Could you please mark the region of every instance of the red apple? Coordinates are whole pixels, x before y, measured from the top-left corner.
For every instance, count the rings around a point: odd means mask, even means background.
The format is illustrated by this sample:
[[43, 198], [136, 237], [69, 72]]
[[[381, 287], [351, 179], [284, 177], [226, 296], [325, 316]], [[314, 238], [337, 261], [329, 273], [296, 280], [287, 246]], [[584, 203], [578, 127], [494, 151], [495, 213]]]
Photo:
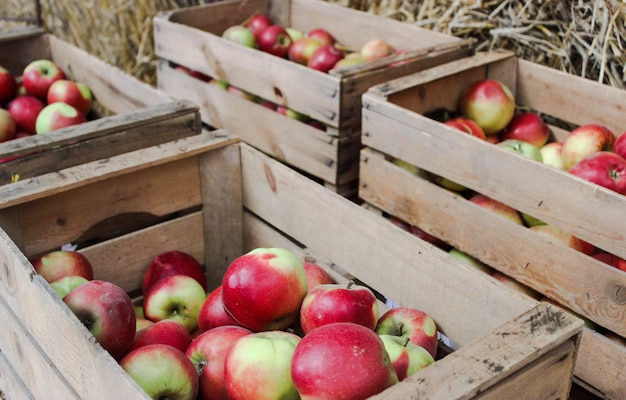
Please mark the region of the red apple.
[[188, 72], [189, 75], [204, 82], [208, 82], [211, 81], [212, 78], [209, 76], [199, 71], [191, 69], [189, 69]]
[[195, 400], [198, 392], [199, 380], [197, 371], [191, 360], [181, 351], [171, 346], [163, 344], [151, 344], [137, 349], [127, 354], [119, 363], [120, 365], [146, 393], [149, 398], [156, 399], [183, 400]]
[[17, 129], [16, 122], [10, 112], [4, 109], [0, 109], [0, 142], [5, 142], [14, 139]]
[[248, 19], [243, 25], [253, 33], [256, 38], [261, 31], [267, 27], [274, 25], [274, 24], [270, 17], [263, 13], [257, 13]]
[[527, 228], [540, 234], [544, 235], [573, 249], [578, 251], [583, 252], [584, 246], [581, 240], [576, 237], [572, 234], [563, 230], [552, 225], [546, 224], [541, 225], [537, 225]]
[[69, 275], [58, 279], [50, 283], [50, 285], [57, 294], [62, 299], [74, 289], [84, 283], [88, 282], [88, 280], [81, 276], [73, 275]]
[[568, 170], [584, 158], [593, 153], [601, 151], [611, 151], [615, 141], [615, 136], [609, 129], [601, 125], [595, 124], [587, 124], [579, 127], [571, 131], [563, 141], [562, 158], [565, 170]]
[[185, 252], [176, 250], [162, 252], [153, 258], [143, 275], [142, 282], [142, 293], [145, 295], [149, 290], [151, 286], [164, 277], [172, 275], [186, 275], [194, 278], [206, 291], [206, 279], [203, 267], [193, 256]]
[[337, 42], [335, 38], [328, 30], [321, 28], [315, 28], [308, 31], [305, 36], [311, 38], [317, 39], [319, 41], [324, 45], [333, 45]]
[[614, 142], [612, 151], [617, 154], [624, 158], [626, 158], [626, 132], [623, 132]]
[[459, 100], [459, 110], [463, 116], [475, 121], [483, 130], [487, 136], [495, 134], [499, 132], [507, 126], [513, 117], [515, 110], [515, 100], [510, 89], [501, 82], [496, 80], [488, 79], [483, 79], [472, 84], [463, 91]]
[[306, 274], [302, 263], [290, 252], [284, 249], [276, 248], [257, 248], [235, 259], [227, 268], [222, 281], [222, 301], [227, 312], [237, 320], [243, 326], [253, 331], [281, 330], [289, 327], [297, 320], [302, 302], [307, 293]]
[[384, 334], [379, 336], [383, 342], [390, 359], [391, 363], [395, 370], [399, 381], [403, 381], [407, 377], [432, 364], [435, 362], [434, 357], [424, 348], [411, 342], [408, 338], [404, 339], [398, 336]]
[[626, 260], [613, 254], [605, 252], [599, 252], [592, 255], [591, 256], [596, 259], [621, 270], [626, 272]]
[[291, 365], [293, 353], [302, 338], [292, 333], [278, 330], [252, 333], [240, 338], [233, 343], [226, 354], [224, 361], [224, 381], [229, 400], [244, 400], [251, 399], [262, 400], [283, 399], [287, 400], [291, 399], [296, 400], [300, 398], [291, 378]]
[[337, 322], [349, 322], [361, 325], [373, 330], [376, 326], [379, 316], [379, 310], [377, 300], [373, 292], [367, 287], [355, 284], [351, 281], [347, 284], [324, 284], [312, 288], [305, 297], [300, 310], [300, 324], [305, 335], [322, 326]]
[[436, 323], [428, 314], [421, 310], [410, 307], [396, 307], [388, 310], [378, 320], [375, 330], [379, 335], [388, 334], [386, 335], [398, 336], [424, 348], [431, 354], [433, 358], [436, 357], [438, 341]]
[[464, 132], [472, 135], [480, 139], [486, 140], [486, 135], [482, 129], [477, 123], [472, 120], [465, 118], [458, 117], [444, 122], [444, 124], [452, 127]]
[[32, 62], [26, 66], [22, 74], [22, 82], [27, 92], [31, 95], [45, 101], [50, 87], [56, 80], [67, 79], [67, 77], [63, 70], [56, 64], [52, 61], [47, 59], [39, 59]]
[[361, 48], [360, 53], [363, 58], [365, 62], [370, 62], [378, 60], [389, 56], [395, 54], [395, 49], [387, 42], [381, 39], [372, 39], [364, 44]]
[[563, 163], [562, 154], [563, 142], [551, 142], [546, 144], [540, 148], [540, 152], [542, 156], [542, 161], [544, 164], [560, 170], [566, 170]]
[[310, 292], [312, 288], [324, 284], [334, 284], [336, 283], [334, 279], [324, 268], [317, 264], [312, 262], [304, 262], [303, 266], [305, 270], [307, 283], [308, 292]]
[[50, 87], [47, 94], [47, 104], [62, 102], [70, 105], [86, 116], [92, 108], [92, 93], [88, 86], [83, 83], [62, 79], [54, 82]]
[[489, 197], [482, 194], [476, 194], [470, 197], [469, 201], [479, 206], [489, 210], [496, 213], [512, 222], [520, 225], [524, 225], [524, 222], [519, 212], [515, 209], [499, 201]]
[[36, 122], [36, 134], [42, 134], [63, 128], [80, 124], [87, 121], [86, 117], [75, 108], [65, 103], [60, 102], [46, 105], [38, 115]]
[[229, 26], [223, 33], [222, 36], [225, 39], [249, 48], [257, 48], [257, 42], [254, 34], [250, 30], [243, 26], [239, 25]]
[[44, 254], [31, 260], [31, 262], [36, 272], [42, 276], [48, 282], [53, 282], [67, 276], [80, 276], [88, 280], [94, 280], [94, 275], [93, 268], [89, 260], [81, 253], [75, 251], [55, 250]]
[[13, 74], [2, 66], [0, 66], [0, 106], [5, 104], [14, 98], [17, 94], [17, 88], [18, 86], [15, 78]]
[[569, 169], [569, 173], [623, 195], [626, 195], [626, 159], [613, 152], [605, 151], [600, 151], [591, 154], [577, 163]]
[[302, 338], [293, 355], [291, 374], [294, 384], [303, 399], [365, 399], [381, 392], [399, 381], [382, 340], [376, 332], [360, 325], [346, 322], [339, 322], [320, 327]]
[[286, 58], [290, 47], [292, 44], [292, 40], [285, 28], [279, 25], [271, 25], [261, 30], [258, 34], [257, 39], [258, 47], [260, 50], [282, 58]]
[[307, 37], [304, 37], [293, 42], [289, 49], [288, 54], [289, 60], [296, 62], [300, 64], [307, 65], [309, 59], [312, 54], [320, 47], [321, 47], [322, 43], [316, 39]]
[[262, 106], [272, 111], [277, 111], [278, 105], [275, 103], [271, 101], [258, 97], [256, 100], [257, 103]]
[[32, 134], [36, 133], [36, 123], [38, 115], [45, 106], [45, 103], [35, 97], [28, 95], [24, 95], [16, 98], [9, 103], [8, 108], [9, 113], [12, 115], [16, 123], [17, 131]]
[[199, 379], [199, 383], [198, 400], [229, 400], [226, 391], [224, 379], [224, 363], [226, 355], [234, 343], [239, 339], [253, 332], [243, 327], [224, 325], [205, 331], [196, 337], [187, 348], [186, 354], [200, 372]]
[[191, 335], [185, 326], [178, 322], [173, 320], [160, 320], [136, 332], [135, 337], [129, 351], [131, 351], [143, 346], [160, 343], [172, 346], [183, 352], [185, 352], [192, 340]]
[[210, 292], [203, 303], [198, 315], [198, 328], [199, 332], [204, 332], [216, 327], [227, 325], [241, 326], [230, 314], [228, 314], [224, 308], [222, 300], [222, 287], [220, 284], [217, 288]]
[[410, 225], [410, 232], [414, 235], [423, 240], [441, 249], [445, 250], [450, 248], [450, 245], [441, 239], [433, 235], [414, 225]]
[[198, 317], [200, 309], [206, 297], [205, 291], [199, 283], [192, 277], [185, 275], [170, 275], [156, 282], [148, 291], [145, 295], [143, 306], [146, 318], [155, 322], [166, 319], [171, 319], [180, 323], [188, 329], [189, 333], [195, 331], [198, 326]]
[[549, 127], [537, 113], [531, 112], [524, 112], [514, 116], [502, 133], [501, 138], [503, 140], [511, 139], [522, 140], [540, 148], [548, 142], [550, 131]]
[[63, 300], [66, 304], [91, 333], [95, 337], [96, 341], [116, 359], [121, 358], [131, 346], [135, 336], [136, 328], [136, 318], [133, 304], [128, 294], [120, 287], [110, 282], [99, 280], [91, 280], [77, 287], [66, 295]]
[[318, 70], [323, 72], [327, 72], [334, 68], [337, 62], [344, 58], [344, 53], [339, 49], [332, 45], [321, 45], [310, 57], [307, 66], [313, 69]]

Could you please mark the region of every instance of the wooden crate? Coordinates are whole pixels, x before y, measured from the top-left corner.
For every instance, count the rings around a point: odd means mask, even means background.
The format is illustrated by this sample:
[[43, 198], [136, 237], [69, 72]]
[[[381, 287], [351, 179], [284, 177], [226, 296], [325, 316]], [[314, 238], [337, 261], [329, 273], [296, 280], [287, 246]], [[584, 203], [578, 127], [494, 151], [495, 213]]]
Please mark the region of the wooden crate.
[[[0, 335], [0, 351], [35, 398], [146, 399], [145, 395], [111, 357], [94, 340], [27, 260], [31, 257], [71, 242], [93, 262], [96, 278], [110, 280], [131, 293], [139, 289], [143, 272], [153, 256], [167, 249], [178, 249], [196, 256], [205, 267], [210, 290], [218, 285], [230, 261], [256, 247], [281, 247], [325, 265], [336, 265], [402, 305], [419, 307], [434, 317], [440, 331], [461, 347], [415, 375], [374, 398], [441, 399], [466, 398], [506, 398], [565, 399], [568, 393], [583, 322], [557, 307], [524, 297], [467, 267], [444, 252], [385, 222], [347, 199], [327, 189], [220, 129], [184, 138], [177, 141], [124, 154], [16, 183], [0, 193], [0, 296], [1, 313], [15, 317], [6, 319]], [[381, 238], [394, 245], [386, 247]], [[139, 216], [137, 224], [127, 224]], [[11, 334], [22, 330], [28, 334]]]
[[[497, 216], [467, 201], [463, 196], [447, 191], [392, 164], [389, 160], [399, 159], [459, 183], [569, 232], [602, 249], [625, 258], [626, 197], [468, 135], [464, 135], [427, 116], [439, 109], [455, 110], [461, 91], [472, 82], [484, 78], [499, 79], [512, 89], [518, 104], [575, 125], [590, 123], [604, 124], [618, 134], [626, 128], [622, 107], [626, 100], [626, 92], [516, 58], [511, 52], [482, 53], [373, 87], [363, 97], [363, 149], [361, 156], [359, 196], [367, 203], [417, 226], [594, 322], [604, 329], [626, 338], [626, 273]], [[626, 346], [585, 328], [575, 376], [611, 399], [626, 398], [624, 375], [626, 368]], [[552, 126], [554, 135], [562, 140], [568, 131]]]
[[[0, 163], [0, 186], [13, 181], [107, 157], [120, 153], [154, 145], [197, 133], [202, 129], [198, 107], [189, 101], [177, 100], [149, 85], [138, 80], [119, 69], [38, 28], [26, 28], [16, 31], [0, 33], [0, 64], [18, 77], [31, 61], [44, 58], [52, 60], [67, 72], [70, 66], [76, 80], [89, 86], [95, 98], [95, 119], [76, 126], [58, 130], [52, 133], [11, 140], [0, 144], [0, 159], [20, 158]], [[42, 157], [43, 152], [55, 154]]]
[[[154, 20], [155, 53], [162, 59], [157, 71], [158, 87], [175, 97], [190, 99], [200, 106], [203, 121], [212, 126], [226, 129], [240, 136], [244, 141], [339, 191], [354, 185], [358, 177], [358, 157], [360, 146], [361, 95], [368, 87], [405, 74], [468, 55], [471, 51], [471, 42], [335, 4], [316, 0], [245, 0], [222, 2], [161, 13]], [[333, 71], [329, 74], [313, 70], [302, 65], [227, 41], [220, 36], [229, 26], [242, 23], [255, 12], [266, 12], [278, 23], [305, 31], [318, 27], [327, 28], [343, 44], [358, 50], [367, 40], [378, 37], [386, 39], [397, 48], [410, 49], [410, 53], [374, 63]], [[179, 64], [233, 85], [259, 97], [298, 111], [324, 124], [325, 130], [285, 117], [258, 104], [225, 92], [218, 87], [195, 79], [175, 68]], [[390, 68], [389, 64], [400, 59], [409, 60], [406, 64]]]

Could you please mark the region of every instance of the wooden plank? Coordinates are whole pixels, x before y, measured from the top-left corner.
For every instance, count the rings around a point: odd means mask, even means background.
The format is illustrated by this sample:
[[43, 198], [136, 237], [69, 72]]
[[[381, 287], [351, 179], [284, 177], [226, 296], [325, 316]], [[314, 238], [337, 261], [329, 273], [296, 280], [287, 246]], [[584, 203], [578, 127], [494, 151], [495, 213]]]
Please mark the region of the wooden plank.
[[6, 399], [21, 399], [34, 400], [35, 398], [28, 390], [28, 389], [20, 379], [4, 355], [0, 351], [0, 396]]
[[41, 58], [51, 58], [51, 53], [49, 45], [48, 36], [41, 28], [24, 29], [10, 33], [0, 33], [0, 65], [7, 69], [13, 74], [20, 75], [24, 69], [31, 61]]

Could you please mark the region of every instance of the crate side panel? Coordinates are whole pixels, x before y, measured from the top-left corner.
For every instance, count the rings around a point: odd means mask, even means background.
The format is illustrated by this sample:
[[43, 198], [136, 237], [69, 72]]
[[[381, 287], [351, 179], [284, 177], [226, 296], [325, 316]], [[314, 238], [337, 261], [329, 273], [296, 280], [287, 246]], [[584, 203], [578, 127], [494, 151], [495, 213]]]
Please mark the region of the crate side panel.
[[[268, 0], [249, 0], [245, 1], [224, 1], [192, 7], [187, 7], [162, 13], [157, 17], [165, 19], [181, 24], [192, 26], [198, 29], [218, 35], [221, 35], [229, 26], [241, 24], [250, 16], [256, 13], [269, 13], [272, 2]], [[278, 18], [278, 15], [270, 14], [274, 18]]]
[[41, 30], [34, 32], [26, 32], [22, 34], [17, 34], [9, 35], [0, 33], [0, 64], [16, 76], [20, 76], [27, 65], [32, 61], [38, 59], [51, 58], [51, 51], [49, 45], [48, 36]]

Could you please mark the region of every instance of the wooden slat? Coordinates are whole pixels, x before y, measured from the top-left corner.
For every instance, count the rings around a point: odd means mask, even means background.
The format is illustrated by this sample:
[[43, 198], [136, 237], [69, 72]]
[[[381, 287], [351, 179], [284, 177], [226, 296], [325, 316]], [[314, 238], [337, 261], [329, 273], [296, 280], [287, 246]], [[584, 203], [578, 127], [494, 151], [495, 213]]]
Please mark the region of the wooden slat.
[[51, 53], [48, 40], [49, 36], [40, 28], [30, 28], [23, 30], [15, 31], [12, 33], [0, 33], [0, 64], [14, 75], [20, 76], [25, 67], [33, 60], [41, 58], [51, 58]]

